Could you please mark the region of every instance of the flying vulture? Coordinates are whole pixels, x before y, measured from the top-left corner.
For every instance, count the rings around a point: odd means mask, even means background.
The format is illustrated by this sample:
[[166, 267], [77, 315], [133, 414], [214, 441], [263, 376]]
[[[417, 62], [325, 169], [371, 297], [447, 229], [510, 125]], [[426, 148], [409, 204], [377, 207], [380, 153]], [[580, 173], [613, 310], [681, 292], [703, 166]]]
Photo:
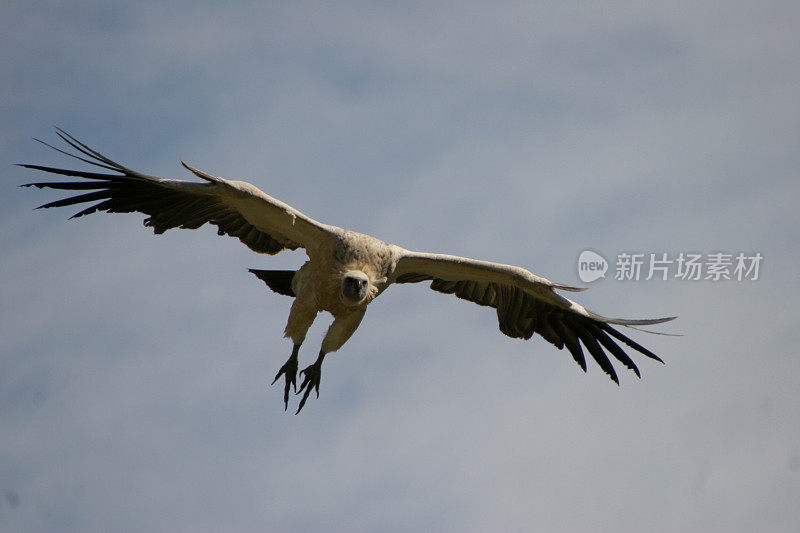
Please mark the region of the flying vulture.
[[[59, 128], [56, 133], [75, 153], [63, 150], [42, 141], [47, 147], [104, 170], [95, 172], [26, 164], [21, 167], [83, 179], [70, 181], [28, 183], [23, 185], [81, 192], [79, 194], [39, 206], [43, 208], [90, 204], [71, 218], [102, 211], [117, 213], [139, 212], [148, 216], [143, 222], [158, 235], [172, 228], [196, 229], [208, 222], [218, 227], [218, 234], [236, 237], [253, 251], [272, 255], [286, 249], [304, 248], [309, 260], [296, 271], [250, 269], [276, 293], [294, 297], [284, 334], [294, 343], [290, 356], [276, 374], [273, 384], [283, 375], [285, 410], [288, 406], [290, 386], [301, 396], [297, 413], [302, 409], [312, 389], [319, 393], [323, 357], [341, 348], [359, 326], [368, 305], [392, 284], [430, 282], [430, 289], [495, 309], [500, 331], [509, 337], [529, 339], [536, 333], [559, 349], [566, 347], [578, 364], [587, 371], [583, 347], [616, 384], [620, 383], [608, 354], [640, 376], [637, 366], [619, 343], [663, 364], [663, 360], [613, 327], [658, 324], [676, 317], [630, 320], [600, 316], [555, 292], [584, 290], [555, 283], [519, 267], [449, 255], [410, 251], [363, 234], [320, 223], [244, 181], [227, 180], [180, 163], [202, 181], [185, 181], [148, 176], [120, 165], [82, 143]], [[322, 342], [316, 361], [299, 372], [303, 382], [297, 390], [298, 352], [319, 311], [329, 312], [335, 317]]]

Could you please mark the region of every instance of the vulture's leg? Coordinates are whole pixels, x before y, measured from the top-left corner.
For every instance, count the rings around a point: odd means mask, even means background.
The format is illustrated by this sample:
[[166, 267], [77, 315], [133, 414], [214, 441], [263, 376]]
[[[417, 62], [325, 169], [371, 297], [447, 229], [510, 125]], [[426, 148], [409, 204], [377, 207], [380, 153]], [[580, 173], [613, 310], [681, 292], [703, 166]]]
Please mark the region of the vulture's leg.
[[[301, 375], [305, 375], [299, 391], [297, 393], [299, 394], [305, 390], [304, 394], [301, 400], [296, 414], [298, 414], [303, 407], [312, 389], [316, 391], [317, 397], [319, 397], [319, 389], [321, 378], [321, 366], [326, 353], [320, 350], [317, 360], [312, 364], [301, 371]], [[286, 389], [288, 392], [288, 384]]]
[[296, 381], [298, 365], [298, 353], [300, 348], [300, 344], [294, 344], [292, 352], [289, 358], [286, 362], [280, 369], [272, 383], [273, 385], [281, 375], [285, 375], [285, 384], [284, 393], [285, 411], [288, 407], [288, 402], [290, 385], [294, 386], [295, 392], [297, 391]]
[[296, 382], [298, 365], [298, 352], [305, 339], [307, 332], [312, 325], [318, 313], [315, 296], [308, 291], [307, 274], [307, 263], [293, 276], [292, 284], [297, 291], [293, 290], [296, 294], [296, 298], [292, 305], [284, 333], [285, 337], [290, 338], [293, 342], [294, 346], [290, 357], [278, 372], [273, 383], [283, 374], [285, 378], [284, 396], [285, 410], [288, 409], [288, 400], [290, 385], [297, 391], [297, 386]]
[[364, 307], [336, 317], [325, 335], [317, 360], [311, 365], [302, 370], [303, 381], [297, 394], [304, 393], [296, 414], [302, 409], [313, 387], [319, 397], [319, 389], [321, 377], [321, 365], [326, 354], [338, 350], [348, 340], [358, 327], [364, 315], [366, 308]]

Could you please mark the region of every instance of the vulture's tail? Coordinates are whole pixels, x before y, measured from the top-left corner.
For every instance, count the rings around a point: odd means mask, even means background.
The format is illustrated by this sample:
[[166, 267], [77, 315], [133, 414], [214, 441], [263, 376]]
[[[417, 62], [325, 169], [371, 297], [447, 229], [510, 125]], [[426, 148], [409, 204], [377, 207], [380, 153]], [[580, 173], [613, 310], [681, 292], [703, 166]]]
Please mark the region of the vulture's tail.
[[296, 296], [292, 288], [292, 281], [296, 272], [291, 270], [267, 270], [249, 269], [249, 271], [256, 275], [260, 279], [264, 281], [270, 289], [279, 294], [294, 297]]

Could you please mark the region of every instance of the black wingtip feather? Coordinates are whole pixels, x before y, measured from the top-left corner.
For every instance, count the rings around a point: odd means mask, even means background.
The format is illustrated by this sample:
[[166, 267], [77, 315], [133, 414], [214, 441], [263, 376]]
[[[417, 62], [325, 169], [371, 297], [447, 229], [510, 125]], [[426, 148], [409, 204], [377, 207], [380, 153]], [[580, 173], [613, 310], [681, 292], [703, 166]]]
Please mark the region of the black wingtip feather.
[[[119, 181], [126, 176], [92, 172], [59, 168], [40, 165], [28, 164], [21, 164], [22, 167], [50, 173], [74, 177], [78, 177], [95, 180], [107, 181], [108, 182]], [[49, 187], [51, 185], [47, 182], [43, 182], [43, 186]]]
[[621, 341], [630, 347], [638, 351], [644, 355], [661, 363], [665, 364], [663, 360], [651, 351], [632, 340], [607, 324], [603, 323], [598, 323], [598, 327], [605, 331], [612, 336]]
[[41, 206], [43, 208], [60, 207], [99, 200], [109, 198], [109, 191], [104, 190], [78, 195], [66, 198], [48, 203]]
[[564, 347], [565, 345], [573, 358], [586, 374], [587, 370], [587, 366], [584, 354], [576, 335], [557, 320], [553, 319], [551, 322], [551, 326], [558, 335], [562, 338]]
[[[91, 165], [111, 170], [118, 171], [117, 165], [112, 165], [102, 164], [98, 162], [97, 158], [94, 160], [87, 159], [71, 153], [54, 146], [42, 140], [34, 138], [35, 141], [40, 143], [47, 147], [67, 156]], [[59, 135], [63, 140], [64, 136]], [[82, 150], [79, 150], [83, 153], [87, 153]], [[72, 143], [67, 142], [73, 147]], [[101, 158], [100, 161], [104, 161]], [[92, 156], [90, 154], [86, 154]]]
[[573, 326], [578, 336], [583, 344], [589, 351], [592, 356], [597, 363], [612, 380], [619, 385], [619, 379], [613, 366], [607, 356], [590, 331], [580, 320], [575, 320]]
[[610, 353], [619, 361], [635, 373], [640, 379], [641, 377], [640, 371], [634, 362], [625, 352], [622, 348], [621, 348], [598, 327], [594, 324], [592, 324], [591, 329], [594, 336], [606, 350]]

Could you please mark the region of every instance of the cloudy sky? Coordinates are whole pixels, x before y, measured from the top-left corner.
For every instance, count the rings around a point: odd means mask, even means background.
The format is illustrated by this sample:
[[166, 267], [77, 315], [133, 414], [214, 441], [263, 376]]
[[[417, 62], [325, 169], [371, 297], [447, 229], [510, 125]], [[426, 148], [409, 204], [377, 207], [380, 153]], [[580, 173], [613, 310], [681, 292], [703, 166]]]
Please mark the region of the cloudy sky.
[[[3, 165], [0, 230], [0, 529], [8, 531], [525, 531], [796, 531], [800, 520], [800, 370], [797, 298], [800, 231], [800, 54], [798, 2], [624, 2], [541, 5], [525, 2], [169, 2], [10, 2], [0, 5], [0, 161]], [[362, 327], [343, 349], [325, 360], [320, 399], [312, 398], [298, 417], [283, 411], [281, 387], [268, 385], [292, 348], [281, 336], [291, 300], [268, 291], [246, 268], [297, 268], [305, 259], [301, 251], [261, 257], [209, 228], [153, 236], [137, 215], [97, 215], [67, 222], [72, 210], [31, 210], [60, 194], [15, 186], [44, 177], [12, 163], [77, 164], [30, 139], [56, 140], [57, 125], [130, 167], [165, 177], [184, 177], [178, 158], [217, 175], [247, 180], [319, 220], [368, 233], [402, 246], [517, 264], [556, 281], [579, 285], [577, 257], [588, 248], [607, 258], [610, 272], [575, 299], [602, 314], [627, 317], [680, 316], [658, 330], [682, 337], [630, 333], [663, 357], [665, 366], [639, 356], [642, 380], [621, 367], [619, 388], [593, 364], [585, 375], [569, 356], [538, 338], [526, 342], [502, 336], [492, 312], [420, 286], [393, 287], [371, 306]], [[762, 254], [758, 280], [669, 280], [615, 280], [616, 259], [620, 253], [681, 254]], [[301, 366], [312, 362], [329, 321], [322, 314], [301, 352]]]

